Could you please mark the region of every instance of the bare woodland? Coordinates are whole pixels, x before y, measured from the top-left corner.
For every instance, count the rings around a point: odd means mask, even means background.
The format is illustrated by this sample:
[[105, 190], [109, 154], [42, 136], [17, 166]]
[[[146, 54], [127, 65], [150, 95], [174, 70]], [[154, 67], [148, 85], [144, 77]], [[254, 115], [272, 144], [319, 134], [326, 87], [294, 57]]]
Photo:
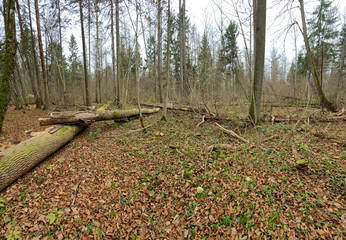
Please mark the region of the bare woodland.
[[[215, 239], [221, 236], [230, 239], [262, 238], [315, 239], [341, 239], [345, 234], [345, 200], [345, 160], [346, 42], [345, 13], [335, 0], [318, 0], [310, 2], [302, 0], [279, 1], [255, 0], [213, 0], [197, 22], [193, 22], [188, 0], [3, 0], [0, 6], [0, 192], [0, 236], [8, 239], [52, 237], [58, 238], [109, 239], [131, 238], [136, 239]], [[53, 210], [42, 203], [58, 201]], [[44, 211], [38, 218], [37, 210]], [[267, 14], [274, 9], [275, 16]], [[54, 126], [44, 130], [47, 125]]]

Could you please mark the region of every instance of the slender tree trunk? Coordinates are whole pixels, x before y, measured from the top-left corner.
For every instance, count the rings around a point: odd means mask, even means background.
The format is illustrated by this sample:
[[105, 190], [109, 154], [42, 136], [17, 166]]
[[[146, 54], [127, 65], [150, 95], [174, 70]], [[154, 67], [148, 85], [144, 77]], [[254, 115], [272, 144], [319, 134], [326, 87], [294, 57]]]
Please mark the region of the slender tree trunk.
[[57, 0], [58, 17], [59, 33], [60, 52], [58, 53], [60, 54], [59, 58], [61, 62], [60, 64], [62, 68], [62, 70], [58, 65], [59, 69], [60, 77], [63, 88], [63, 102], [66, 103], [67, 101], [67, 95], [66, 84], [65, 73], [65, 69], [63, 55], [63, 51], [62, 32], [61, 15], [60, 0]]
[[38, 61], [35, 48], [36, 46], [36, 42], [34, 37], [32, 24], [31, 11], [30, 0], [28, 0], [28, 10], [29, 14], [30, 32], [31, 39], [32, 45], [35, 47], [32, 47], [32, 52], [34, 63], [36, 79], [37, 87], [36, 108], [41, 108], [42, 104], [42, 98], [41, 83], [39, 67]]
[[345, 64], [346, 46], [346, 31], [344, 31], [343, 42], [343, 50], [340, 56], [340, 65], [338, 71], [338, 78], [337, 85], [334, 97], [334, 98], [338, 103], [340, 85], [342, 90], [345, 91], [345, 80], [343, 77], [343, 71]]
[[144, 121], [141, 109], [140, 102], [140, 98], [139, 89], [140, 91], [139, 82], [139, 56], [138, 35], [138, 13], [139, 9], [138, 4], [138, 0], [136, 0], [136, 27], [135, 31], [136, 41], [135, 51], [136, 67], [136, 88], [137, 102], [139, 114], [140, 122], [141, 126], [143, 129], [143, 131], [145, 131], [144, 127]]
[[22, 78], [21, 73], [20, 71], [18, 62], [16, 60], [16, 64], [15, 69], [17, 73], [17, 76], [15, 80], [20, 91], [21, 92], [17, 95], [21, 95], [21, 97], [25, 105], [27, 105], [27, 101], [26, 96], [27, 92], [25, 88], [25, 84], [22, 82], [24, 82]]
[[96, 82], [95, 95], [96, 99], [96, 103], [102, 102], [100, 100], [100, 87], [101, 89], [100, 82], [100, 53], [99, 34], [99, 26], [98, 9], [97, 2], [95, 2], [96, 6], [95, 5], [96, 23], [96, 47], [95, 45], [96, 51], [95, 64], [96, 70], [95, 68]]
[[[83, 48], [83, 54], [84, 72], [84, 77], [85, 89], [85, 93], [86, 105], [89, 106], [90, 106], [89, 93], [88, 72], [86, 54], [85, 38], [84, 31], [83, 12], [82, 5], [82, 0], [79, 0], [80, 19], [81, 23], [82, 44]], [[90, 49], [89, 50], [90, 52]]]
[[249, 116], [255, 124], [259, 123], [260, 119], [260, 106], [262, 94], [262, 90], [264, 71], [265, 44], [266, 20], [266, 0], [253, 0], [254, 34], [254, 46], [255, 58], [254, 75], [254, 79], [252, 89], [251, 100], [249, 112]]
[[[40, 107], [40, 103], [38, 101], [38, 95], [34, 80], [30, 63], [30, 59], [28, 55], [27, 43], [22, 43], [25, 44], [25, 49], [23, 49], [23, 53], [25, 61], [24, 60], [27, 69], [28, 75], [32, 88], [34, 96], [35, 96], [36, 106], [38, 108]], [[16, 0], [17, 12], [18, 18], [18, 22], [20, 27], [20, 31], [21, 41], [25, 41], [26, 40], [24, 34], [23, 25], [21, 16], [20, 11], [20, 7], [18, 1], [19, 0]]]
[[185, 90], [184, 96], [186, 101], [189, 102], [190, 92], [190, 87], [187, 75], [186, 58], [186, 45], [185, 47], [186, 39], [186, 25], [185, 18], [186, 2], [187, 1], [183, 0], [182, 11], [183, 16], [182, 21], [182, 57], [181, 62], [182, 60], [182, 65], [183, 71], [182, 69], [183, 81], [183, 90]]
[[115, 67], [115, 48], [114, 31], [114, 11], [113, 0], [110, 0], [111, 8], [111, 41], [112, 47], [111, 45], [112, 51], [112, 83], [114, 84], [114, 88], [115, 98], [116, 100], [117, 90], [116, 82]]
[[0, 132], [2, 132], [3, 123], [5, 115], [7, 109], [8, 101], [10, 90], [10, 83], [13, 76], [15, 65], [16, 48], [15, 19], [15, 0], [7, 0], [4, 6], [6, 12], [4, 17], [5, 27], [5, 54], [3, 60], [4, 63], [3, 70], [1, 77], [0, 90]]
[[158, 0], [157, 5], [158, 17], [157, 15], [158, 21], [157, 30], [158, 48], [157, 55], [158, 53], [158, 63], [157, 67], [158, 75], [159, 95], [160, 104], [161, 103], [163, 103], [163, 94], [162, 79], [161, 75], [162, 61], [161, 57], [162, 53], [162, 38], [161, 19], [161, 15], [162, 11], [161, 4], [161, 0]]
[[120, 67], [121, 63], [120, 54], [120, 37], [119, 18], [119, 0], [116, 0], [116, 47], [117, 65], [117, 80], [116, 84], [117, 84], [116, 100], [116, 104], [119, 108], [121, 106], [121, 102], [120, 95], [121, 95], [120, 84], [121, 71]]
[[168, 0], [168, 7], [167, 26], [167, 44], [166, 55], [167, 53], [166, 60], [166, 74], [165, 93], [164, 98], [163, 113], [162, 117], [164, 121], [165, 120], [167, 119], [167, 110], [168, 100], [168, 96], [170, 73], [170, 0]]
[[43, 49], [42, 41], [40, 24], [40, 20], [38, 4], [38, 0], [35, 0], [35, 8], [36, 16], [37, 30], [39, 46], [41, 63], [42, 73], [44, 85], [45, 104], [44, 109], [47, 110], [49, 109], [50, 105], [49, 95], [47, 79], [46, 74], [45, 61]]
[[311, 52], [307, 33], [307, 29], [305, 17], [304, 4], [303, 0], [299, 0], [301, 16], [303, 28], [302, 32], [304, 39], [305, 46], [307, 54], [308, 62], [310, 70], [311, 71], [313, 80], [317, 88], [317, 94], [319, 97], [321, 106], [326, 108], [329, 111], [336, 111], [336, 106], [327, 100], [327, 99], [322, 89], [322, 87], [316, 68], [313, 57]]
[[180, 37], [179, 35], [180, 45], [180, 77], [180, 88], [179, 90], [181, 99], [182, 98], [184, 98], [184, 74], [183, 57], [183, 44], [184, 46], [183, 39], [184, 30], [183, 21], [184, 15], [183, 8], [181, 4], [181, 0], [179, 0], [179, 14], [180, 18], [179, 25]]

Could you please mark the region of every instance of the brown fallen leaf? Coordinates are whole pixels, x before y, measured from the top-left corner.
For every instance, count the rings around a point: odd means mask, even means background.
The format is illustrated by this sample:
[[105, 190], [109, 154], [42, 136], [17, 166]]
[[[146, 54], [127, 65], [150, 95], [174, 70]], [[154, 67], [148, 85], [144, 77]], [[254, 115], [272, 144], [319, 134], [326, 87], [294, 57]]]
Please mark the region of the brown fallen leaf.
[[316, 232], [320, 235], [324, 235], [325, 233], [325, 231], [321, 229], [317, 229]]

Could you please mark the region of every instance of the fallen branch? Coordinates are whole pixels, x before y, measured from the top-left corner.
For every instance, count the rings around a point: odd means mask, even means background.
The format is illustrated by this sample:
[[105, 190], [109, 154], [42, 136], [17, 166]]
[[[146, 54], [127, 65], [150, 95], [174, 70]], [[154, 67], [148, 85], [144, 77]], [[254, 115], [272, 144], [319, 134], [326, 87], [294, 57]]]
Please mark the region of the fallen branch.
[[237, 148], [229, 144], [214, 144], [210, 146], [206, 149], [209, 151], [214, 151], [214, 150], [219, 148], [220, 149], [229, 151], [233, 152], [236, 151]]
[[196, 125], [196, 129], [198, 127], [205, 122], [205, 116], [203, 116], [201, 122], [200, 122]]
[[72, 202], [70, 206], [73, 207], [74, 204], [77, 197], [77, 190], [80, 184], [79, 182], [78, 184], [76, 184], [74, 192], [74, 197]]
[[225, 132], [230, 134], [232, 136], [240, 140], [245, 143], [250, 143], [250, 141], [238, 135], [234, 132], [231, 130], [226, 129], [219, 124], [217, 123], [215, 123], [219, 128]]

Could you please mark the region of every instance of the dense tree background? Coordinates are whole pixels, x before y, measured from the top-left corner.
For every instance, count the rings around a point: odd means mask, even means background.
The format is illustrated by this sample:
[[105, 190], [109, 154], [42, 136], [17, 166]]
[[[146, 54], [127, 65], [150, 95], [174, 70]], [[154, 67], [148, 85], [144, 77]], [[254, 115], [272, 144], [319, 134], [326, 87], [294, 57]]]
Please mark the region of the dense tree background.
[[[37, 3], [41, 34], [42, 53], [39, 52], [39, 37], [34, 0], [17, 0], [16, 5], [16, 32], [18, 51], [16, 55], [16, 66], [9, 96], [10, 103], [19, 107], [24, 104], [35, 103], [38, 108], [45, 102], [46, 107], [52, 106], [75, 105], [94, 103], [114, 103], [119, 106], [134, 103], [136, 96], [136, 77], [138, 73], [139, 80], [139, 95], [142, 102], [163, 102], [165, 85], [167, 81], [168, 102], [211, 105], [216, 113], [219, 105], [232, 104], [238, 101], [249, 103], [254, 72], [252, 3], [237, 1], [226, 2], [221, 0], [213, 2], [221, 17], [212, 19], [205, 13], [205, 27], [201, 30], [191, 21], [185, 1], [180, 1], [177, 9], [172, 9], [168, 19], [167, 1], [157, 0], [138, 0], [137, 7], [134, 1], [89, 0], [85, 1], [48, 0]], [[328, 98], [339, 105], [345, 98], [344, 83], [345, 76], [344, 53], [345, 27], [337, 7], [332, 1], [323, 0], [316, 2], [311, 13], [306, 13], [309, 42], [322, 88]], [[264, 102], [274, 102], [279, 100], [294, 99], [317, 101], [316, 87], [311, 79], [311, 74], [306, 55], [306, 51], [302, 43], [295, 46], [296, 57], [288, 60], [278, 41], [271, 45], [265, 57], [263, 84], [261, 94], [265, 94]], [[301, 28], [300, 20], [295, 20], [295, 16], [299, 16], [292, 6], [298, 6], [298, 1], [289, 1], [282, 9], [290, 16], [290, 20], [286, 20], [287, 31], [279, 34], [296, 38]], [[4, 72], [5, 34], [0, 37], [1, 56], [0, 71]], [[237, 14], [230, 16], [223, 12], [225, 4], [229, 4]], [[138, 49], [136, 52], [136, 12], [138, 16]], [[43, 65], [46, 69], [47, 87], [43, 78]], [[242, 12], [238, 10], [242, 3], [249, 11]], [[3, 17], [0, 22], [0, 28], [4, 29], [5, 21]], [[276, 3], [275, 7], [280, 9], [281, 3]], [[171, 42], [167, 52], [167, 41]], [[137, 55], [139, 60], [137, 69], [136, 64]], [[211, 24], [207, 21], [213, 21], [217, 24]], [[40, 55], [45, 58], [40, 62]], [[0, 9], [4, 15], [5, 8]], [[84, 32], [81, 37], [81, 26]], [[81, 38], [85, 43], [83, 48]], [[167, 57], [170, 61], [167, 67]], [[166, 38], [169, 30], [170, 37]]]

